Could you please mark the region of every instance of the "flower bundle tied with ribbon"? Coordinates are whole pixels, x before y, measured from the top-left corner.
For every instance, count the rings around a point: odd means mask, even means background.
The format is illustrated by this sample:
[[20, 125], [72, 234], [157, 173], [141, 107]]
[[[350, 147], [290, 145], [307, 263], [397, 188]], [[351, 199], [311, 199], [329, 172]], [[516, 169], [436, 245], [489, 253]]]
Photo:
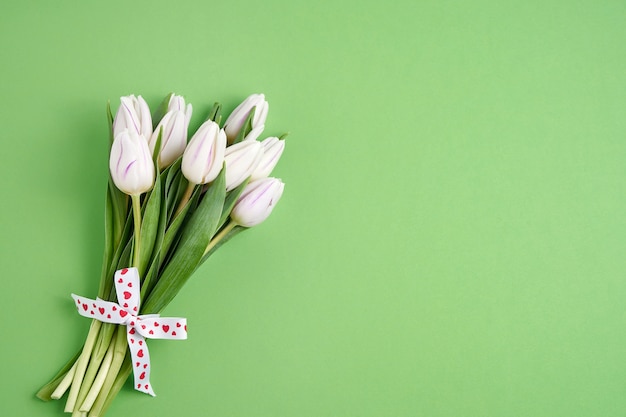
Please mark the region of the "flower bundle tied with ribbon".
[[155, 395], [149, 380], [150, 374], [150, 359], [145, 338], [173, 339], [181, 340], [187, 338], [187, 331], [186, 318], [163, 318], [156, 314], [137, 316], [140, 301], [139, 292], [140, 279], [136, 268], [126, 268], [116, 272], [114, 279], [118, 303], [98, 299], [92, 300], [72, 294], [72, 298], [75, 300], [77, 309], [80, 315], [107, 323], [126, 325], [127, 342], [130, 350], [131, 362], [133, 366], [135, 389], [153, 396]]
[[105, 252], [97, 299], [71, 294], [79, 315], [93, 319], [83, 347], [36, 396], [43, 400], [59, 399], [68, 391], [65, 410], [75, 416], [102, 416], [132, 371], [136, 390], [154, 395], [150, 379], [151, 366], [146, 340], [152, 338], [181, 340], [187, 338], [186, 318], [160, 317], [159, 313], [171, 301], [197, 268], [220, 246], [238, 233], [264, 221], [270, 214], [283, 193], [284, 185], [281, 180], [270, 176], [284, 150], [284, 135], [258, 140], [264, 130], [269, 106], [263, 94], [253, 94], [241, 103], [220, 126], [222, 105], [215, 102], [206, 119], [189, 139], [188, 134], [193, 107], [180, 96], [169, 94], [153, 114], [142, 96], [123, 96], [115, 118], [107, 107], [110, 126], [111, 150], [109, 162], [110, 173], [105, 205]]

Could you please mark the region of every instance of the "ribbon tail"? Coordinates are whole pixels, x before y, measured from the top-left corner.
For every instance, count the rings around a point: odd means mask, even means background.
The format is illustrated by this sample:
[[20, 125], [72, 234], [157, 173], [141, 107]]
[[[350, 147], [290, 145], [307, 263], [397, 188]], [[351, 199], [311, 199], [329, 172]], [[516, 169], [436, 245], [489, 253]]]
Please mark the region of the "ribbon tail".
[[[115, 303], [106, 301], [99, 299], [95, 300], [73, 294], [72, 294], [78, 313], [82, 316], [99, 320], [103, 322], [120, 324], [124, 322], [124, 318], [120, 314], [123, 310]], [[128, 313], [124, 311], [122, 314], [126, 315]]]
[[156, 395], [153, 390], [150, 381], [150, 358], [148, 349], [144, 337], [139, 334], [132, 326], [127, 326], [127, 338], [132, 360], [134, 379], [134, 386], [136, 390], [146, 393], [152, 396]]
[[164, 317], [160, 317], [157, 315], [144, 315], [140, 316], [142, 326], [136, 327], [137, 331], [147, 338], [154, 339], [166, 339], [183, 340], [187, 339], [187, 323], [185, 318]]

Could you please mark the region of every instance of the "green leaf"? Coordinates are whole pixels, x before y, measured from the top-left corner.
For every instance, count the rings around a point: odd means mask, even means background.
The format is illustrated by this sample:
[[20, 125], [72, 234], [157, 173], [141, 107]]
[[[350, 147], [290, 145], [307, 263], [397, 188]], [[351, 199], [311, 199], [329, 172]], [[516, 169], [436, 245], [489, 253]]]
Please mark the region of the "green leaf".
[[176, 177], [181, 171], [182, 157], [179, 157], [173, 164], [164, 171], [164, 173], [167, 173], [165, 184], [165, 192], [168, 193], [173, 182]]
[[211, 120], [219, 124], [221, 120], [221, 112], [222, 106], [219, 102], [215, 102], [208, 115], [207, 120]]
[[102, 265], [102, 269], [98, 293], [98, 297], [104, 298], [105, 294], [107, 291], [107, 284], [108, 276], [107, 276], [114, 252], [113, 236], [114, 232], [112, 200], [110, 189], [108, 186], [107, 189], [105, 203], [105, 219], [104, 223], [105, 229], [105, 236], [104, 251]]
[[163, 127], [159, 128], [159, 133], [156, 140], [152, 158], [156, 169], [157, 174], [159, 171], [159, 167], [158, 160], [161, 149], [161, 143], [162, 139]]
[[113, 128], [113, 124], [114, 118], [112, 114], [110, 105], [110, 101], [107, 101], [107, 106], [106, 110], [108, 123], [109, 127], [109, 138], [110, 144], [111, 146], [114, 140]]
[[[129, 267], [131, 264], [131, 257], [133, 245], [133, 239], [128, 239], [125, 243], [118, 259], [117, 265], [114, 269], [114, 271], [117, 270]], [[106, 298], [111, 301], [116, 301], [117, 299], [114, 294], [112, 299]], [[114, 281], [112, 280], [113, 274], [111, 274], [110, 282]]]
[[148, 295], [153, 288], [155, 284], [155, 278], [157, 277], [160, 265], [160, 261], [162, 257], [160, 250], [153, 258], [150, 267], [143, 278], [140, 294], [140, 298], [142, 301], [147, 293]]
[[109, 191], [111, 194], [111, 200], [113, 213], [114, 229], [114, 243], [117, 245], [122, 237], [122, 233], [126, 220], [129, 215], [130, 211], [129, 197], [115, 186], [115, 185], [109, 172]]
[[162, 246], [162, 260], [169, 258], [168, 254], [173, 245], [176, 241], [176, 238], [179, 237], [179, 231], [191, 207], [195, 207], [198, 201], [202, 187], [197, 187], [189, 201], [184, 207], [178, 215], [174, 219], [166, 230]]
[[156, 129], [156, 127], [160, 121], [167, 112], [168, 106], [169, 106], [169, 102], [173, 94], [174, 93], [170, 93], [166, 95], [160, 104], [154, 112], [153, 111], [152, 117], [153, 129]]
[[248, 116], [237, 136], [233, 143], [238, 143], [244, 140], [245, 138], [252, 129], [252, 121], [257, 107], [253, 107]]
[[225, 169], [223, 168], [218, 176], [210, 186], [196, 209], [191, 215], [190, 219], [185, 225], [179, 242], [175, 252], [169, 261], [154, 288], [147, 298], [146, 302], [141, 309], [143, 313], [158, 313], [171, 301], [189, 278], [201, 260], [208, 244], [215, 233], [224, 203], [225, 197]]
[[161, 186], [160, 175], [157, 174], [155, 184], [146, 201], [143, 216], [141, 223], [140, 236], [140, 242], [141, 248], [138, 268], [139, 276], [142, 277], [152, 258], [153, 251], [159, 249], [154, 247], [161, 242], [156, 242], [159, 231], [159, 227], [161, 207]]
[[188, 182], [182, 173], [183, 172], [178, 171], [172, 180], [172, 184], [169, 191], [167, 195], [168, 203], [168, 222], [172, 223], [171, 222], [174, 214], [188, 186]]
[[178, 185], [179, 182], [178, 175], [181, 175], [180, 169], [181, 163], [182, 158], [178, 158], [174, 163], [167, 168], [161, 173], [162, 181], [164, 185], [163, 192], [167, 210], [166, 212], [167, 214], [166, 218], [169, 224], [171, 213], [174, 209], [172, 206], [175, 204], [175, 197], [177, 193]]
[[204, 263], [215, 251], [232, 238], [238, 234], [249, 229], [241, 226], [236, 226], [230, 231], [203, 256], [198, 266], [198, 267]]
[[[133, 222], [132, 213], [129, 213], [125, 222], [121, 236], [120, 240], [115, 244], [115, 251], [111, 260], [108, 265], [108, 269], [106, 277], [108, 289], [104, 291], [105, 295], [109, 293], [113, 283], [112, 276], [113, 278], [114, 273], [118, 268], [118, 264], [125, 248], [131, 240], [132, 228]], [[128, 264], [121, 267], [127, 267], [130, 265]]]
[[153, 250], [153, 254], [150, 261], [150, 267], [143, 277], [143, 282], [141, 290], [141, 295], [149, 293], [149, 290], [154, 286], [154, 279], [158, 273], [160, 265], [160, 260], [162, 257], [162, 246], [166, 228], [167, 218], [167, 200], [161, 196], [161, 205], [159, 213], [159, 220], [156, 238], [155, 239], [155, 244]]
[[36, 396], [40, 399], [44, 401], [50, 401], [52, 393], [54, 392], [66, 374], [71, 368], [82, 353], [82, 347], [65, 366], [57, 373], [53, 379], [44, 386], [37, 392]]

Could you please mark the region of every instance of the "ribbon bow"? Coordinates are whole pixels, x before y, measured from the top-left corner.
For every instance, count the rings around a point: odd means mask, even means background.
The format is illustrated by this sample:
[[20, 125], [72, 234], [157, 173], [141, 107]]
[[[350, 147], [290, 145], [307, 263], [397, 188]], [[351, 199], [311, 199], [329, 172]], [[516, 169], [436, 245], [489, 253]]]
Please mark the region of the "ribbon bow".
[[187, 333], [186, 318], [163, 318], [156, 314], [138, 316], [140, 297], [140, 281], [138, 272], [136, 268], [127, 268], [116, 271], [114, 279], [118, 303], [106, 301], [98, 298], [94, 300], [72, 294], [79, 314], [85, 317], [94, 318], [103, 322], [127, 325], [127, 338], [133, 365], [134, 381], [136, 390], [155, 396], [155, 394], [149, 381], [150, 373], [150, 360], [145, 338], [168, 339], [187, 339]]

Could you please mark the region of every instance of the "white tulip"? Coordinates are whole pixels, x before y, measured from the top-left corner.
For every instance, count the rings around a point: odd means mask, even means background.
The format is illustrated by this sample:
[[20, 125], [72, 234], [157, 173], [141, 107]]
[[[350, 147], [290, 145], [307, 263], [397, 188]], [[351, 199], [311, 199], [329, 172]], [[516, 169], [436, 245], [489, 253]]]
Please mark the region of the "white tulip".
[[260, 142], [256, 141], [245, 141], [229, 146], [226, 150], [224, 160], [226, 167], [225, 179], [226, 185], [226, 190], [229, 191], [235, 188], [245, 181], [254, 171], [257, 167], [263, 155], [262, 146]]
[[173, 95], [170, 100], [168, 110], [159, 123], [150, 137], [149, 144], [151, 150], [153, 153], [159, 133], [163, 129], [161, 141], [161, 147], [158, 160], [160, 169], [166, 167], [172, 164], [176, 159], [182, 155], [187, 144], [188, 128], [192, 112], [192, 108], [191, 104], [186, 105], [183, 97]]
[[277, 164], [285, 148], [285, 141], [281, 140], [276, 137], [269, 137], [262, 141], [261, 143], [263, 150], [263, 155], [259, 164], [251, 176], [251, 181], [263, 178], [268, 177]]
[[282, 196], [284, 188], [284, 184], [280, 179], [272, 178], [265, 178], [250, 183], [245, 187], [232, 210], [230, 216], [233, 221], [240, 226], [249, 227], [257, 225], [265, 220], [271, 213], [273, 209]]
[[264, 94], [252, 94], [236, 107], [229, 116], [224, 124], [224, 129], [226, 133], [229, 143], [233, 142], [239, 133], [253, 108], [256, 108], [251, 125], [253, 130], [255, 127], [264, 126], [269, 108], [269, 105], [265, 98]]
[[152, 121], [149, 107], [145, 101], [141, 96], [135, 97], [134, 95], [126, 96], [120, 98], [121, 103], [116, 114], [113, 125], [113, 134], [115, 138], [121, 132], [126, 129], [141, 134], [146, 138], [150, 138], [152, 134]]
[[142, 134], [138, 134], [133, 130], [122, 130], [115, 138], [111, 148], [109, 165], [112, 178], [116, 186], [123, 192], [130, 195], [139, 195], [151, 189], [155, 180], [155, 170], [148, 144], [145, 138]]
[[183, 154], [181, 169], [185, 177], [193, 184], [205, 184], [214, 180], [220, 172], [223, 164], [226, 146], [226, 136], [222, 128], [221, 130], [218, 124], [210, 120], [204, 122], [192, 137]]

